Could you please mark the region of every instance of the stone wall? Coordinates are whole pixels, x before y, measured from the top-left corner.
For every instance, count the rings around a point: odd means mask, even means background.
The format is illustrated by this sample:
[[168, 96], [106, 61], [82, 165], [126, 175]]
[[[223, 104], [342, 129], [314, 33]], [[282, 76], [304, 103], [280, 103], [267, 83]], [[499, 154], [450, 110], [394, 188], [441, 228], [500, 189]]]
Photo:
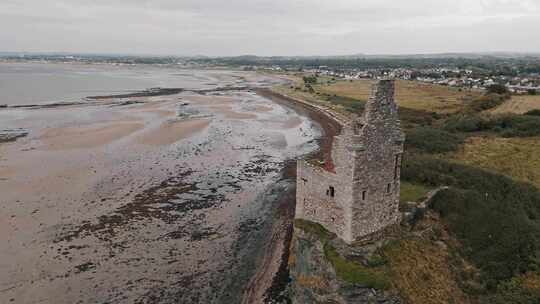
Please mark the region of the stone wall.
[[337, 174], [327, 171], [318, 166], [305, 161], [299, 161], [297, 168], [297, 199], [295, 217], [315, 222], [322, 224], [325, 228], [341, 237], [350, 239], [350, 222], [350, 217], [345, 211], [345, 207], [352, 198], [352, 193], [350, 188], [346, 183], [342, 183]]
[[353, 239], [357, 240], [394, 224], [400, 220], [399, 205], [401, 156], [403, 152], [404, 135], [401, 131], [397, 108], [394, 98], [394, 81], [384, 80], [373, 87], [371, 96], [366, 106], [363, 121], [363, 127], [358, 131], [360, 144], [361, 148], [356, 150], [354, 154], [353, 193], [353, 198], [351, 203]]
[[301, 160], [298, 165], [297, 184], [297, 202], [296, 217], [319, 223], [348, 243], [354, 242], [381, 230], [400, 221], [399, 202], [401, 156], [403, 152], [404, 135], [401, 131], [397, 108], [394, 98], [394, 82], [389, 80], [381, 80], [374, 86], [362, 117], [354, 119], [344, 127], [341, 134], [335, 137], [331, 155], [335, 168], [335, 173], [326, 171]]

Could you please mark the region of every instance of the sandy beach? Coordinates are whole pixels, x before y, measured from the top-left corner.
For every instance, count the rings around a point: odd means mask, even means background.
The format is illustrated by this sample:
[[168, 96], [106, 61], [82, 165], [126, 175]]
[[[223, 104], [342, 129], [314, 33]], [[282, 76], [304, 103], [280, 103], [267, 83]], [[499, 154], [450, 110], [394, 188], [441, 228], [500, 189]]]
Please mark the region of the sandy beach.
[[[37, 303], [240, 303], [272, 238], [278, 238], [273, 231], [284, 193], [290, 193], [295, 181], [285, 177], [286, 162], [316, 150], [320, 127], [307, 116], [247, 89], [199, 93], [187, 91], [172, 95], [105, 99], [85, 105], [33, 108], [9, 108], [0, 110], [0, 129], [23, 128], [29, 131], [28, 135], [0, 145], [0, 233], [2, 240], [0, 252], [0, 302]], [[269, 273], [277, 271], [280, 263], [273, 259], [274, 267], [267, 267]], [[256, 86], [257, 78], [250, 76], [244, 82]], [[227, 81], [227, 73], [219, 73]]]

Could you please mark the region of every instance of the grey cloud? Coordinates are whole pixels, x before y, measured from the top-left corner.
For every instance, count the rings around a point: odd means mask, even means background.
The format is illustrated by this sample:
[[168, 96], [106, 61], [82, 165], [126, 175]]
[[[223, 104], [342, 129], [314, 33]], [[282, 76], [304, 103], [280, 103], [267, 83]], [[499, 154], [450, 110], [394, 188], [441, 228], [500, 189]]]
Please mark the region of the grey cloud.
[[410, 0], [406, 1], [384, 0], [228, 0], [96, 0], [91, 2], [80, 0], [3, 0], [0, 4], [0, 27], [11, 30], [0, 32], [0, 50], [28, 51], [120, 52], [191, 55], [196, 54], [219, 55], [257, 54], [266, 55], [296, 55], [365, 53], [414, 53], [442, 51], [488, 51], [499, 50], [540, 51], [539, 41], [530, 37], [540, 25], [540, 6], [537, 0]]

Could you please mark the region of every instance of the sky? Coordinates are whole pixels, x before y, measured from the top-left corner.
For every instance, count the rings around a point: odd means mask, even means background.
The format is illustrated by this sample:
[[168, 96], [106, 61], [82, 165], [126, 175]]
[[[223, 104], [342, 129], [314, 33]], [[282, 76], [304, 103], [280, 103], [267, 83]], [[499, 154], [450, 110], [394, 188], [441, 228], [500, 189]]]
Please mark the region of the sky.
[[459, 52], [540, 52], [540, 0], [156, 0], [0, 0], [0, 51], [31, 52], [55, 52], [216, 56], [257, 55], [264, 56], [291, 55], [407, 54]]

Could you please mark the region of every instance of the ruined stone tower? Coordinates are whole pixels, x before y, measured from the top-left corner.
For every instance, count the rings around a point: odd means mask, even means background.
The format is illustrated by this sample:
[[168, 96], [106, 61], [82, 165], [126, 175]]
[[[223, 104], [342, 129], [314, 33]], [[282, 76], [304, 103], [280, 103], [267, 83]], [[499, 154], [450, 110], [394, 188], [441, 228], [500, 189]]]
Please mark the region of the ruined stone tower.
[[403, 150], [404, 136], [401, 130], [397, 107], [394, 98], [394, 80], [380, 80], [373, 87], [362, 117], [353, 119], [334, 140], [332, 151], [332, 158], [336, 172], [330, 172], [315, 164], [305, 161], [299, 161], [297, 176], [297, 191], [296, 218], [304, 219], [322, 224], [325, 228], [335, 233], [349, 244], [378, 232], [400, 221], [400, 214], [398, 210], [400, 187], [400, 168]]

